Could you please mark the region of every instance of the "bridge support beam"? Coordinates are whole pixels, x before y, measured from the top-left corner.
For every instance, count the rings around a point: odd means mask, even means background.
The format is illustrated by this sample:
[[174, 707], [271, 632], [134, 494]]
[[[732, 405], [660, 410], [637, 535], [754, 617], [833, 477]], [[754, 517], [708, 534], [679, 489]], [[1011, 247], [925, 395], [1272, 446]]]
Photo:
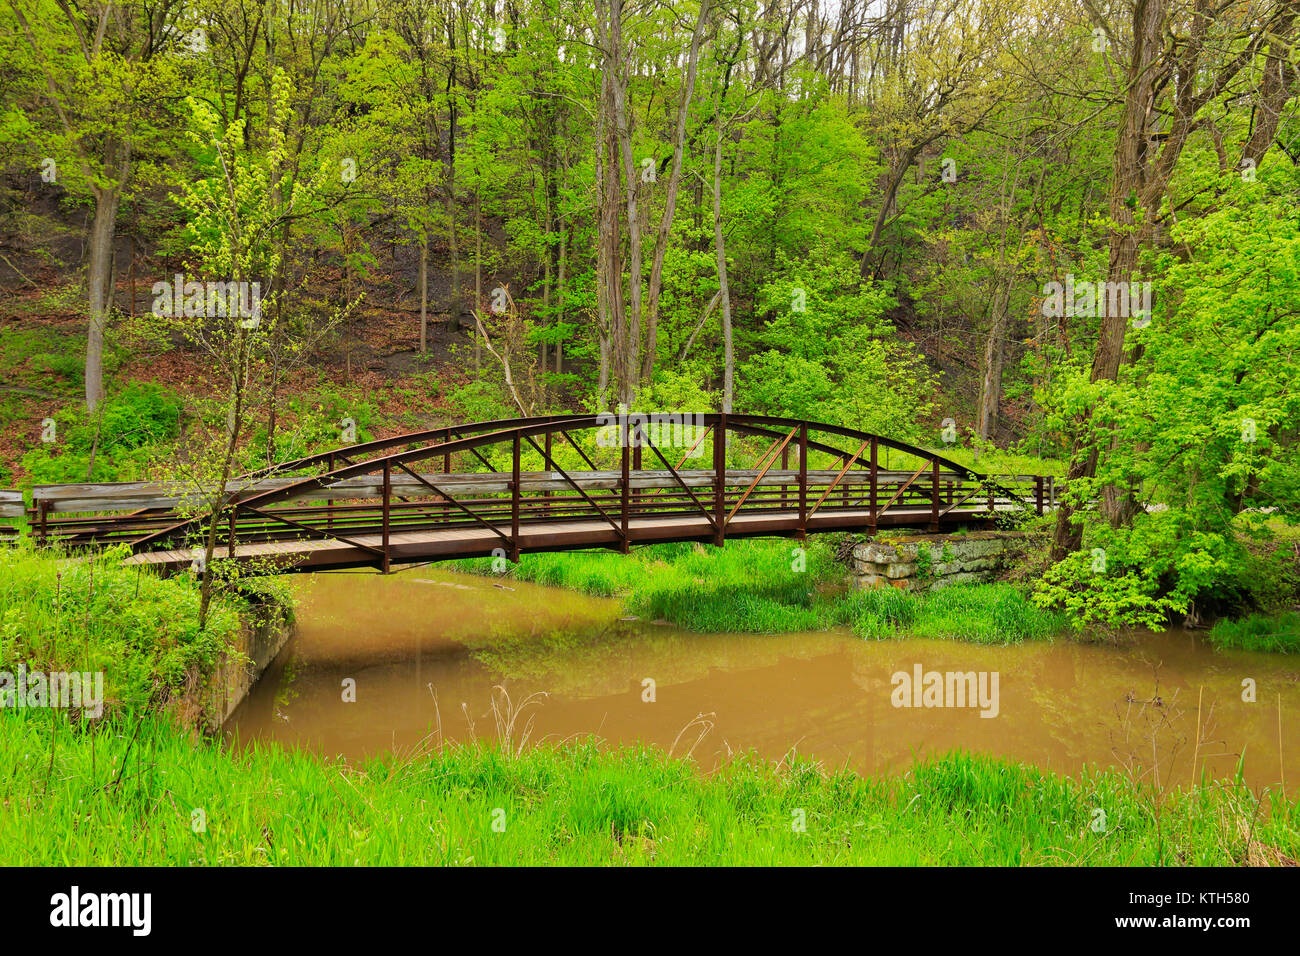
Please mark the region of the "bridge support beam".
[[929, 530], [932, 534], [939, 531], [940, 487], [940, 465], [937, 457], [932, 460], [931, 516]]
[[797, 536], [799, 540], [806, 540], [808, 467], [808, 446], [807, 423], [800, 423], [799, 430], [799, 513]]
[[520, 556], [520, 548], [519, 544], [520, 532], [521, 463], [521, 436], [517, 429], [513, 434], [512, 453], [511, 510], [511, 528], [509, 560], [513, 563], [518, 564]]
[[725, 541], [726, 505], [725, 491], [726, 477], [726, 412], [719, 414], [718, 424], [715, 430], [713, 443], [714, 485], [715, 531], [714, 544], [719, 547], [723, 546]]
[[624, 429], [621, 454], [620, 501], [620, 520], [621, 542], [620, 549], [622, 553], [627, 554], [630, 550], [629, 525], [630, 497], [630, 460], [631, 454], [629, 444], [633, 440], [630, 430]]
[[381, 570], [383, 574], [388, 574], [390, 570], [390, 530], [391, 488], [391, 463], [386, 459], [383, 467], [382, 510], [382, 563]]
[[878, 445], [877, 438], [873, 436], [870, 443], [869, 511], [870, 515], [869, 522], [869, 532], [874, 535], [877, 530], [878, 488]]

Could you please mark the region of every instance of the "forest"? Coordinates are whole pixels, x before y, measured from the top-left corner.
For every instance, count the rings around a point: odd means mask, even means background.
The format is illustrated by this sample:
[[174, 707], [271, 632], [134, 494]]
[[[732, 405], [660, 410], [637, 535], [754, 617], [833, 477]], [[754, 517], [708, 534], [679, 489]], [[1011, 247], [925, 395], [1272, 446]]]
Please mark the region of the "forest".
[[1100, 626], [1150, 625], [1294, 606], [1300, 577], [1300, 428], [1300, 119], [1296, 0], [740, 0], [8, 0], [0, 9], [0, 410], [0, 483], [138, 479], [178, 465], [215, 478], [365, 438], [452, 423], [567, 411], [751, 412], [830, 422], [938, 449], [975, 468], [1000, 463], [1059, 476], [1063, 505], [1042, 526], [1036, 601]]

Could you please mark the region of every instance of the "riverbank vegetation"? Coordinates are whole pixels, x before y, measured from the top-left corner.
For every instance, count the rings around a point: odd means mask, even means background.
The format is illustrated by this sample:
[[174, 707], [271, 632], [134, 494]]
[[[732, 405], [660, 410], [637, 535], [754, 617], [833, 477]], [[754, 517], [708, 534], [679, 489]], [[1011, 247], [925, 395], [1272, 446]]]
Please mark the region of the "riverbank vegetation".
[[608, 751], [593, 741], [530, 748], [520, 753], [489, 746], [436, 748], [428, 754], [375, 758], [350, 767], [274, 746], [230, 750], [213, 741], [195, 741], [160, 721], [110, 722], [96, 729], [64, 725], [61, 718], [0, 714], [0, 753], [20, 755], [0, 778], [0, 861], [8, 865], [817, 865], [1283, 865], [1300, 860], [1300, 804], [1231, 783], [1159, 794], [1113, 770], [1068, 778], [986, 757], [953, 754], [918, 762], [902, 777], [870, 779], [794, 757], [777, 764], [741, 756], [705, 775], [691, 761], [641, 747]]
[[804, 543], [782, 540], [732, 540], [722, 549], [693, 543], [637, 547], [627, 556], [606, 552], [525, 555], [515, 567], [493, 558], [462, 561], [448, 566], [483, 574], [506, 575], [536, 583], [571, 588], [592, 595], [622, 597], [628, 613], [650, 620], [663, 620], [696, 631], [778, 633], [849, 627], [867, 638], [922, 637], [1004, 644], [1049, 637], [1067, 629], [1068, 619], [1060, 613], [1035, 607], [1018, 587], [1008, 584], [973, 585], [922, 593], [885, 589], [858, 589], [845, 586], [846, 568], [834, 556], [840, 537], [813, 537]]
[[1300, 653], [1300, 612], [1283, 612], [1276, 614], [1254, 614], [1238, 619], [1224, 619], [1215, 623], [1208, 633], [1208, 640], [1217, 647], [1259, 651], [1289, 653]]
[[292, 614], [284, 583], [261, 578], [240, 581], [242, 592], [222, 591], [214, 601], [206, 628], [199, 627], [199, 594], [192, 575], [163, 580], [153, 573], [123, 566], [124, 549], [112, 549], [93, 556], [67, 556], [23, 546], [0, 548], [0, 668], [13, 673], [21, 662], [29, 671], [102, 672], [105, 676], [105, 713], [139, 713], [164, 709], [199, 690], [222, 656], [231, 653], [239, 628], [255, 626], [270, 613]]
[[[336, 865], [379, 864], [802, 865], [843, 863], [917, 865], [1278, 865], [1300, 860], [1300, 804], [1267, 791], [1253, 792], [1239, 780], [1159, 790], [1146, 772], [1101, 771], [1066, 777], [988, 757], [953, 753], [922, 759], [900, 776], [865, 778], [794, 756], [777, 764], [740, 754], [712, 772], [684, 757], [649, 748], [609, 749], [596, 740], [524, 746], [504, 713], [498, 736], [467, 746], [443, 745], [433, 733], [419, 752], [383, 755], [350, 766], [273, 745], [233, 746], [183, 729], [169, 706], [221, 651], [247, 609], [231, 594], [215, 600], [206, 631], [196, 629], [198, 583], [190, 574], [164, 579], [124, 569], [113, 554], [87, 561], [11, 548], [0, 553], [0, 669], [105, 669], [110, 703], [98, 721], [57, 709], [0, 710], [0, 751], [9, 769], [0, 778], [0, 862], [11, 865]], [[733, 542], [725, 552], [681, 546], [611, 557], [608, 575], [587, 555], [568, 555], [562, 568], [546, 565], [556, 584], [586, 574], [589, 588], [615, 593], [640, 578], [669, 575], [648, 593], [675, 594], [727, 553], [725, 576], [743, 594], [789, 559], [790, 542]], [[952, 589], [916, 606], [892, 590], [841, 596], [843, 605], [907, 633], [969, 614], [961, 629], [999, 620], [997, 587]], [[780, 615], [792, 614], [807, 591], [777, 581], [765, 594]], [[825, 582], [833, 555], [810, 550], [800, 581]]]

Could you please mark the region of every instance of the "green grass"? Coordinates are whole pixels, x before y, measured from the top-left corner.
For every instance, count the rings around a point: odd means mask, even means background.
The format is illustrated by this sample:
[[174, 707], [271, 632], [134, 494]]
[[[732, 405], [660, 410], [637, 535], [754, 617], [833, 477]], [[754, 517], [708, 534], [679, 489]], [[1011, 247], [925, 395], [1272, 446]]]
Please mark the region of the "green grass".
[[[646, 747], [604, 751], [591, 740], [510, 755], [499, 749], [456, 747], [404, 759], [383, 756], [352, 767], [273, 747], [231, 752], [210, 741], [195, 742], [161, 721], [118, 722], [76, 732], [41, 715], [0, 714], [0, 749], [10, 766], [0, 778], [0, 865], [385, 865], [548, 864], [647, 865], [969, 864], [1226, 865], [1300, 857], [1300, 807], [1265, 794], [1261, 802], [1240, 783], [1172, 792], [1162, 800], [1114, 771], [1067, 778], [990, 758], [957, 753], [918, 763], [902, 778], [864, 778], [797, 759], [776, 766], [745, 755], [706, 776], [691, 762]], [[1105, 813], [1106, 829], [1093, 831], [1097, 808]]]
[[906, 636], [963, 641], [985, 644], [1001, 644], [1048, 639], [1066, 629], [1067, 621], [1062, 613], [1037, 608], [1028, 601], [1019, 589], [1009, 584], [988, 584], [951, 587], [919, 594], [884, 588], [858, 592], [846, 600], [851, 610], [847, 616], [857, 633], [870, 638], [885, 638]]
[[[242, 618], [253, 611], [247, 600], [229, 595], [215, 597], [206, 630], [198, 630], [198, 587], [192, 574], [162, 579], [153, 574], [129, 569], [120, 564], [124, 552], [117, 548], [86, 559], [25, 546], [0, 546], [0, 668], [12, 672], [22, 662], [30, 671], [102, 671], [105, 675], [105, 708], [110, 711], [162, 705], [198, 683], [230, 645]], [[272, 601], [288, 601], [273, 582], [263, 585]]]
[[1285, 611], [1273, 614], [1256, 613], [1237, 620], [1223, 619], [1214, 624], [1208, 635], [1210, 642], [1219, 648], [1282, 653], [1300, 653], [1300, 612]]
[[0, 371], [8, 384], [39, 389], [44, 392], [57, 391], [73, 395], [83, 380], [82, 349], [69, 342], [69, 329], [52, 326], [33, 326], [20, 323], [12, 323], [0, 329]]
[[[527, 555], [504, 573], [535, 583], [568, 588], [595, 595], [623, 597], [627, 612], [646, 619], [664, 620], [695, 631], [781, 633], [847, 627], [868, 638], [915, 636], [989, 643], [1013, 643], [1047, 638], [1066, 629], [1066, 616], [1034, 607], [1016, 586], [1005, 584], [970, 585], [923, 593], [902, 592], [893, 589], [859, 590], [838, 587], [846, 572], [833, 558], [833, 540], [818, 538], [808, 541], [801, 566], [794, 541], [736, 540], [719, 549], [692, 544], [655, 545], [637, 549], [627, 556], [605, 553]], [[484, 574], [495, 574], [490, 559], [458, 562], [459, 569]]]

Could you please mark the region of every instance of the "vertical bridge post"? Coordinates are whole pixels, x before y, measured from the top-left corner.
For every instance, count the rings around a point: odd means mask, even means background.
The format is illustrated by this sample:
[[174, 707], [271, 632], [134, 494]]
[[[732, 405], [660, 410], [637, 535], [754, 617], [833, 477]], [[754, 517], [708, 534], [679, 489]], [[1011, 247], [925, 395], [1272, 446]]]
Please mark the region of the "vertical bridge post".
[[877, 530], [878, 488], [878, 450], [877, 439], [874, 435], [870, 442], [869, 506], [870, 515], [869, 524], [869, 530], [874, 535]]
[[621, 447], [620, 514], [621, 551], [625, 554], [630, 552], [629, 533], [630, 485], [630, 465], [632, 433], [625, 422], [621, 431]]
[[521, 478], [520, 464], [521, 460], [521, 446], [520, 431], [516, 429], [513, 436], [512, 459], [511, 504], [511, 551], [508, 559], [514, 563], [518, 563], [520, 555], [519, 537], [520, 513]]
[[1044, 510], [1044, 478], [1040, 475], [1035, 477], [1035, 487], [1036, 509], [1037, 514], [1041, 516]]
[[[643, 434], [639, 424], [636, 427], [636, 436], [633, 440], [631, 469], [636, 472], [642, 471], [642, 443], [641, 441]], [[630, 497], [639, 504], [642, 498], [642, 493], [638, 491]], [[641, 509], [638, 506], [635, 510], [639, 513]]]
[[[552, 431], [546, 431], [544, 438], [544, 453], [545, 459], [544, 466], [548, 473], [548, 481], [549, 477], [550, 466], [552, 462]], [[543, 491], [543, 498], [547, 500], [544, 505], [544, 511], [549, 512], [551, 508], [551, 504], [549, 500], [553, 495], [549, 489]]]
[[806, 422], [801, 422], [799, 437], [799, 513], [798, 524], [798, 540], [806, 539], [807, 502], [808, 440]]
[[929, 531], [933, 533], [939, 531], [940, 480], [940, 466], [937, 456], [932, 461], [931, 517]]
[[383, 470], [382, 503], [382, 546], [383, 550], [382, 565], [382, 573], [387, 574], [390, 569], [390, 519], [391, 497], [391, 464], [389, 459], [385, 458]]
[[[786, 472], [789, 468], [789, 448], [788, 443], [782, 447], [781, 456], [781, 471]], [[781, 508], [783, 512], [788, 505], [787, 495], [788, 487], [784, 482], [785, 475], [781, 486]]]
[[[327, 513], [327, 529], [332, 529], [333, 525], [333, 508], [334, 500], [331, 498], [326, 501]], [[327, 462], [327, 472], [333, 472], [335, 464], [335, 457], [333, 451], [328, 455]]]
[[724, 545], [726, 512], [725, 503], [726, 465], [726, 412], [719, 413], [717, 428], [714, 433], [713, 452], [715, 474], [714, 479], [715, 534], [714, 544], [720, 547]]
[[[442, 468], [444, 475], [450, 473], [452, 466], [452, 455], [448, 452], [444, 452]], [[451, 507], [444, 502], [441, 512], [443, 522], [449, 521], [451, 517]], [[451, 427], [445, 429], [444, 438], [444, 444], [451, 442]]]

